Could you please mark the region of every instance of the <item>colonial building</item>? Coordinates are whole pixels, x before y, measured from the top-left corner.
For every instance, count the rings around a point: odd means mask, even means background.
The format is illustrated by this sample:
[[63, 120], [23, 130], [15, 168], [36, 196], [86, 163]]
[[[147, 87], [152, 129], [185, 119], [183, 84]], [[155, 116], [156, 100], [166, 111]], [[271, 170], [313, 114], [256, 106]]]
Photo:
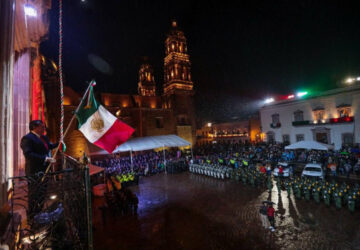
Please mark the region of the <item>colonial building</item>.
[[48, 10], [51, 8], [51, 0], [35, 0], [31, 1], [19, 0], [8, 0], [1, 1], [0, 8], [0, 99], [0, 135], [1, 139], [0, 154], [0, 207], [6, 202], [8, 187], [7, 178], [15, 175], [19, 175], [23, 174], [24, 166], [25, 161], [20, 146], [20, 140], [28, 131], [28, 124], [31, 119], [44, 119], [44, 103], [40, 73], [41, 61], [39, 53], [39, 47], [41, 42], [47, 34], [49, 25], [47, 15]]
[[[132, 126], [135, 130], [134, 136], [138, 137], [171, 134], [176, 134], [194, 144], [196, 140], [195, 115], [195, 111], [193, 101], [193, 83], [191, 79], [191, 65], [187, 49], [186, 39], [183, 32], [179, 30], [175, 21], [174, 21], [165, 42], [164, 74], [163, 95], [156, 95], [156, 83], [152, 66], [146, 61], [140, 66], [138, 80], [138, 94], [136, 95], [109, 93], [101, 93], [96, 97], [106, 108], [122, 121]], [[58, 131], [59, 115], [59, 94], [57, 81], [55, 79], [57, 74], [56, 69], [51, 61], [46, 60], [43, 65], [44, 79], [53, 79], [45, 83], [46, 92], [46, 100], [48, 117], [54, 117], [47, 121], [51, 131]], [[86, 140], [76, 128], [75, 122], [70, 130], [71, 132], [65, 139], [68, 149], [67, 153], [74, 157], [78, 157], [82, 156], [84, 152], [89, 153], [94, 146], [86, 143]], [[65, 128], [70, 120], [73, 113], [80, 101], [80, 96], [68, 87], [65, 90]], [[54, 139], [58, 138], [58, 132], [53, 133]]]
[[333, 144], [337, 150], [344, 144], [349, 144], [360, 143], [360, 85], [356, 85], [348, 87], [327, 91], [316, 95], [311, 95], [306, 98], [293, 99], [274, 102], [261, 108], [260, 113], [262, 131], [265, 135], [267, 141], [271, 141], [292, 143], [303, 140], [313, 140], [329, 144]]
[[238, 121], [234, 122], [218, 123], [213, 124], [209, 122], [210, 123], [205, 124], [202, 128], [198, 129], [196, 133], [197, 137], [197, 143], [199, 144], [216, 141], [243, 142], [257, 142], [261, 141], [261, 137], [260, 122], [258, 115], [254, 115], [247, 120]]

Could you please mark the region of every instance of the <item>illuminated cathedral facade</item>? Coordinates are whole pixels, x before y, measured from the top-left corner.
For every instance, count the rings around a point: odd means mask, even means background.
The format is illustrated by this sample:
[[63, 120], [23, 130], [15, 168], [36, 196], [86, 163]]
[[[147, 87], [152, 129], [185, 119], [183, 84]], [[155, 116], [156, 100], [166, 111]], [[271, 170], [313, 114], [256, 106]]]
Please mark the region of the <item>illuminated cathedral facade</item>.
[[196, 131], [195, 124], [195, 113], [193, 99], [194, 92], [191, 77], [191, 64], [187, 50], [187, 43], [183, 32], [178, 29], [176, 21], [173, 21], [171, 29], [165, 41], [164, 75], [163, 92], [162, 96], [156, 95], [156, 83], [152, 66], [147, 62], [142, 64], [139, 70], [138, 95], [126, 95], [106, 93], [101, 93], [101, 98], [104, 105], [122, 120], [136, 128], [136, 136], [145, 136], [171, 134], [176, 134], [195, 144], [195, 135]]
[[[133, 127], [135, 130], [134, 136], [139, 137], [159, 135], [175, 134], [189, 141], [194, 145], [196, 142], [196, 133], [195, 112], [193, 98], [194, 93], [193, 88], [193, 83], [191, 77], [191, 65], [187, 49], [187, 43], [184, 34], [178, 27], [176, 21], [173, 21], [171, 29], [165, 41], [164, 76], [163, 91], [163, 95], [157, 95], [156, 90], [156, 81], [153, 68], [148, 62], [143, 63], [139, 69], [138, 82], [138, 95], [107, 93], [101, 93], [100, 98], [103, 105], [119, 119]], [[71, 134], [65, 140], [66, 145], [68, 145], [68, 154], [74, 157], [78, 157], [82, 156], [84, 152], [91, 153], [92, 147], [77, 129], [75, 123], [71, 129]], [[47, 97], [48, 117], [47, 125], [53, 131], [57, 131], [59, 117], [57, 115], [59, 111], [49, 107], [58, 107], [58, 97], [53, 95], [59, 91], [52, 91], [56, 86], [56, 81], [49, 81], [54, 82], [53, 86], [49, 83], [47, 84], [48, 88], [45, 92]], [[68, 87], [65, 87], [65, 125], [69, 121], [81, 98], [80, 96]], [[49, 68], [54, 69], [50, 62], [44, 71], [47, 72]], [[58, 138], [58, 135], [53, 135], [54, 139]], [[49, 74], [45, 77], [50, 80]], [[58, 117], [52, 120], [51, 117]]]

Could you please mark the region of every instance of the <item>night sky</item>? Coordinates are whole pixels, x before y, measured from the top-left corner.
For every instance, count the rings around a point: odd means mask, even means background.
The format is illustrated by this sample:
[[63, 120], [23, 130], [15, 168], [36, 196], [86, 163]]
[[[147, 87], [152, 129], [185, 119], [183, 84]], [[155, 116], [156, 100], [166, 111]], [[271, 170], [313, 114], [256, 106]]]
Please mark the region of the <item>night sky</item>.
[[[192, 76], [194, 83], [197, 114], [201, 121], [225, 121], [239, 119], [253, 112], [264, 98], [273, 95], [285, 95], [300, 90], [320, 91], [341, 86], [343, 78], [360, 75], [360, 11], [354, 1], [242, 1], [237, 4], [227, 4], [222, 1], [155, 1], [85, 0], [63, 0], [64, 36], [64, 72], [67, 84], [80, 93], [85, 89], [89, 80], [96, 79], [97, 83], [96, 91], [137, 94], [138, 69], [145, 55], [149, 57], [155, 71], [155, 78], [160, 93], [163, 80], [164, 41], [171, 25], [171, 20], [176, 19], [179, 27], [183, 30], [188, 42], [188, 50], [192, 64]], [[41, 45], [41, 52], [46, 56], [57, 61], [58, 45], [58, 0], [53, 0], [53, 6], [50, 12], [50, 32], [47, 40]]]

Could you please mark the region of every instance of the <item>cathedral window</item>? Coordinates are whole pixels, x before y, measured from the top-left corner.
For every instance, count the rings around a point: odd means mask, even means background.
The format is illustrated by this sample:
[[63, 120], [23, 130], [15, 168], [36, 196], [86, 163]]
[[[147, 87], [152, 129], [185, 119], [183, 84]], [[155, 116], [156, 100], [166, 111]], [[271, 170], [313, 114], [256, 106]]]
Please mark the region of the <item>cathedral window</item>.
[[155, 119], [156, 123], [156, 128], [164, 128], [164, 121], [163, 117], [156, 117], [156, 121]]

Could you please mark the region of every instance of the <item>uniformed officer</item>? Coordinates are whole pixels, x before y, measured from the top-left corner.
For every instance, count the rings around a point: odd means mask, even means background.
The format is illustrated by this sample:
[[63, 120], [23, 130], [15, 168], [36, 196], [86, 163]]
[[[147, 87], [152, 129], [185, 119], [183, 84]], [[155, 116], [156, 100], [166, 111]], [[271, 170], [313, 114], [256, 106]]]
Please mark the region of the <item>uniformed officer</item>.
[[281, 181], [279, 177], [277, 177], [276, 180], [276, 184], [278, 192], [279, 193], [281, 193]]
[[285, 184], [286, 186], [287, 196], [290, 197], [291, 193], [291, 181], [287, 180]]
[[301, 184], [298, 184], [298, 182], [295, 186], [295, 191], [294, 189], [296, 199], [301, 199]]
[[337, 210], [341, 209], [342, 205], [342, 192], [338, 189], [336, 189], [335, 192], [335, 203], [336, 209], [339, 209]]
[[310, 192], [311, 186], [309, 185], [308, 187], [308, 184], [305, 184], [304, 187], [304, 196], [307, 201], [311, 200], [310, 199]]
[[350, 212], [354, 212], [355, 210], [355, 206], [356, 194], [355, 196], [353, 192], [350, 192], [347, 196], [347, 203], [348, 209]]
[[331, 188], [329, 188], [325, 190], [324, 193], [324, 201], [325, 205], [329, 207], [331, 202]]
[[319, 204], [320, 202], [320, 192], [321, 188], [319, 186], [317, 187], [313, 187], [313, 197], [316, 203]]

